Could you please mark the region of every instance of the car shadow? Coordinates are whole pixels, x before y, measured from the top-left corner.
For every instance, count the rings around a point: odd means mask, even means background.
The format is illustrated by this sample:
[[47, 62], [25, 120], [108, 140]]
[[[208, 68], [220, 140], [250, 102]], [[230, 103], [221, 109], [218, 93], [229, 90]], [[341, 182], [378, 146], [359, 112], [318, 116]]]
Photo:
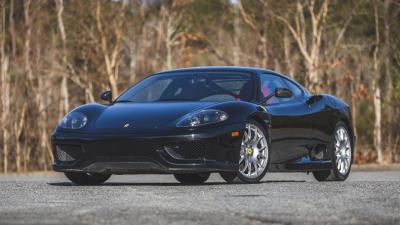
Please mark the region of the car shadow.
[[[206, 186], [227, 185], [257, 185], [265, 183], [290, 183], [307, 182], [304, 180], [268, 180], [266, 181], [262, 181], [258, 183], [255, 184], [237, 183], [215, 182], [209, 182], [202, 184], [192, 184], [170, 183], [162, 183], [140, 182], [107, 182], [103, 184], [99, 185], [87, 185], [90, 186], [167, 186]], [[48, 185], [55, 186], [81, 186], [83, 185], [78, 185], [71, 182], [50, 182], [52, 183], [47, 183]]]

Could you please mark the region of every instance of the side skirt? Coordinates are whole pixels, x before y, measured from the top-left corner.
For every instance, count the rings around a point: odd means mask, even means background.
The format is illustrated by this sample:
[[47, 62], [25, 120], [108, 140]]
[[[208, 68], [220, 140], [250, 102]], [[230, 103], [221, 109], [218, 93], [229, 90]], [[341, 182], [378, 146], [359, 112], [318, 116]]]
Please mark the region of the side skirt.
[[332, 168], [332, 164], [331, 160], [309, 160], [311, 159], [307, 157], [303, 157], [295, 161], [283, 163], [275, 164], [270, 164], [268, 170], [268, 171], [273, 172], [308, 172], [312, 171], [329, 170]]

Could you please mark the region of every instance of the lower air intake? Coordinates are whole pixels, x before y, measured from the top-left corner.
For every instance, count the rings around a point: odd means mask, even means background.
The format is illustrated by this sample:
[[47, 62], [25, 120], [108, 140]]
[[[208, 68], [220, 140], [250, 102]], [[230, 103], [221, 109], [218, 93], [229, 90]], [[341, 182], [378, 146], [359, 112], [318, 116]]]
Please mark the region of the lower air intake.
[[199, 142], [186, 142], [188, 143], [171, 144], [164, 146], [164, 150], [171, 156], [176, 159], [200, 159], [204, 158], [205, 154], [205, 146], [203, 143]]
[[64, 162], [71, 162], [76, 160], [75, 158], [70, 155], [66, 152], [62, 150], [59, 146], [56, 146], [56, 156], [59, 161]]

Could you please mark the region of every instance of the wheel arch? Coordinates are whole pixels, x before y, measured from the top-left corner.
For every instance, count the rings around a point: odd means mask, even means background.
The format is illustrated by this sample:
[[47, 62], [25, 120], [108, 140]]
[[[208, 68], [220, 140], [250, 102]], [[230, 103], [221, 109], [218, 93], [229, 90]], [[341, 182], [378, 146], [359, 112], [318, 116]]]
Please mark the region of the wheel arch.
[[264, 130], [267, 134], [267, 139], [269, 144], [271, 144], [271, 136], [269, 127], [270, 123], [270, 116], [265, 111], [260, 109], [260, 110], [257, 111], [252, 113], [247, 117], [247, 121], [252, 119], [256, 121], [261, 124]]

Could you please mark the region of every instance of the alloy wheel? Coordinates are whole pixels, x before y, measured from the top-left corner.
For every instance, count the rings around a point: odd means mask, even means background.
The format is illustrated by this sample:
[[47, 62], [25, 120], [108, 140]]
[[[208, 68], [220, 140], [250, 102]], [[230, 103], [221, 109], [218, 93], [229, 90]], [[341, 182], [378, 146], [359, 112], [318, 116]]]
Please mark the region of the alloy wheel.
[[247, 122], [246, 126], [245, 133], [244, 131], [241, 147], [239, 165], [239, 170], [240, 174], [247, 178], [256, 178], [262, 174], [263, 174], [266, 169], [268, 160], [268, 151], [269, 151], [266, 138], [263, 131], [255, 125]]
[[351, 163], [351, 144], [348, 132], [347, 131], [344, 127], [340, 127], [340, 128], [336, 130], [335, 137], [334, 148], [335, 146], [336, 165], [338, 170], [341, 175], [345, 175], [348, 173]]

